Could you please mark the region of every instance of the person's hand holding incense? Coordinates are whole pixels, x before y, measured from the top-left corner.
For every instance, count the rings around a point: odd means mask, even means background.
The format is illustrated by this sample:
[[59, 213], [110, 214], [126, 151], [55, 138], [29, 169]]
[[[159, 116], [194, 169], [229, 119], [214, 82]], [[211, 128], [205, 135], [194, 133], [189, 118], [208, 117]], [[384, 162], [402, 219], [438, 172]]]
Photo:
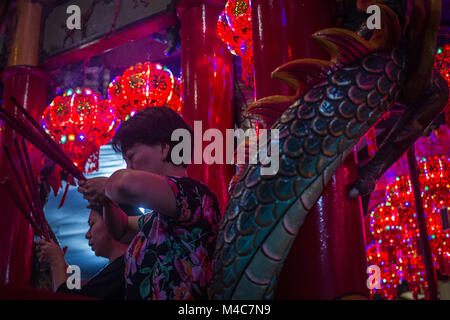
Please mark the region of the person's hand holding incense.
[[41, 239], [36, 242], [36, 248], [37, 256], [40, 262], [48, 263], [52, 272], [53, 288], [54, 291], [63, 283], [67, 280], [67, 275], [66, 271], [67, 267], [67, 264], [65, 260], [65, 254], [67, 250], [67, 247], [62, 248], [52, 240], [48, 241], [44, 239]]
[[91, 204], [103, 205], [107, 199], [105, 192], [105, 186], [108, 179], [107, 177], [97, 177], [92, 179], [84, 180], [80, 180], [78, 184], [79, 184], [78, 191], [83, 194], [83, 198], [87, 200]]

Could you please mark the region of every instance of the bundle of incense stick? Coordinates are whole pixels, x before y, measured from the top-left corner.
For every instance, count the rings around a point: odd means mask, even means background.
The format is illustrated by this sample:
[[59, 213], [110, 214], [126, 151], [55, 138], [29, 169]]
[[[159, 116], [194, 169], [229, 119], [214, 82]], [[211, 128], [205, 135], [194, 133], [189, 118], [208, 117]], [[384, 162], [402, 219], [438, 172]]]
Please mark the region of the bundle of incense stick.
[[26, 145], [24, 140], [22, 140], [21, 147], [15, 138], [14, 143], [17, 156], [20, 162], [19, 168], [13, 158], [7, 146], [3, 146], [3, 148], [17, 183], [18, 189], [13, 185], [9, 179], [5, 180], [1, 184], [6, 190], [14, 201], [19, 209], [25, 217], [32, 227], [36, 235], [45, 237], [48, 241], [50, 238], [50, 234], [47, 222], [44, 213], [43, 208], [38, 191], [38, 185], [32, 170], [31, 164]]
[[[13, 129], [19, 133], [22, 137], [28, 141], [45, 154], [71, 175], [79, 180], [87, 180], [79, 168], [74, 165], [74, 164], [61, 148], [45, 131], [29, 113], [19, 104], [15, 98], [11, 96], [11, 100], [24, 117], [18, 117], [15, 115], [10, 113], [0, 106], [0, 118]], [[105, 200], [109, 205], [118, 206], [118, 205], [109, 199]]]
[[82, 172], [73, 163], [60, 147], [44, 130], [36, 121], [17, 101], [13, 96], [11, 100], [18, 109], [24, 116], [26, 118], [15, 116], [0, 106], [0, 118], [13, 129], [19, 133], [23, 137], [63, 168], [63, 169], [76, 178], [80, 180], [86, 180]]

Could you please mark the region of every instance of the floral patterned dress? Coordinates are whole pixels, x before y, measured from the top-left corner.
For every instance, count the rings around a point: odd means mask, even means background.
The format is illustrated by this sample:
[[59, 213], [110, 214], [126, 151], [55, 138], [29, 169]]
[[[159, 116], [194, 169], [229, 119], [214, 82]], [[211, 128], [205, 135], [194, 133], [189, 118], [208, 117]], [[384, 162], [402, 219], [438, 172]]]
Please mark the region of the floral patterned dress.
[[140, 230], [131, 243], [125, 256], [125, 267], [126, 299], [207, 299], [207, 289], [212, 276], [214, 251], [220, 214], [217, 198], [205, 185], [186, 177], [167, 177], [176, 199], [177, 218], [170, 217], [154, 212], [142, 216], [139, 220]]

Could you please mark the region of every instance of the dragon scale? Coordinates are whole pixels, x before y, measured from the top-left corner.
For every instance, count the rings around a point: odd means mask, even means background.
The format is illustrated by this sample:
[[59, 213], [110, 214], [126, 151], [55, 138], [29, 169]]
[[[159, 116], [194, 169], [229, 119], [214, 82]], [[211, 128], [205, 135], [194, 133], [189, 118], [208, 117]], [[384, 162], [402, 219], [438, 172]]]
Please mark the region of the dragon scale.
[[214, 299], [273, 299], [277, 277], [309, 209], [311, 209], [336, 170], [360, 139], [390, 107], [399, 96], [406, 64], [406, 53], [401, 45], [389, 50], [375, 51], [370, 49], [357, 37], [350, 32], [341, 32], [337, 29], [328, 29], [321, 36], [323, 41], [335, 46], [340, 54], [338, 61], [328, 65], [307, 63], [322, 74], [321, 79], [296, 99], [270, 128], [279, 130], [279, 172], [272, 176], [261, 176], [259, 165], [248, 165], [230, 195], [230, 200], [222, 222], [217, 241], [213, 284], [210, 294]]

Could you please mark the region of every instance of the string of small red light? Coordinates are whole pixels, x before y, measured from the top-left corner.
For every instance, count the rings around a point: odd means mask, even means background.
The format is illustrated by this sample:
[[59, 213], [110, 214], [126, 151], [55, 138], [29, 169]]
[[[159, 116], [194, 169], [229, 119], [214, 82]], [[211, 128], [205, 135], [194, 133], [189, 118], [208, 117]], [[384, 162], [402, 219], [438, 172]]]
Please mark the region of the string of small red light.
[[[386, 202], [379, 205], [373, 209], [370, 215], [370, 233], [376, 240], [367, 247], [368, 263], [380, 266], [382, 281], [380, 290], [373, 289], [372, 293], [380, 292], [385, 299], [396, 298], [398, 285], [405, 279], [408, 283], [411, 291], [417, 296], [419, 291], [424, 291], [427, 295], [427, 284], [424, 277], [425, 269], [418, 244], [419, 234], [417, 224], [411, 183], [408, 176], [400, 176], [395, 178], [395, 182], [386, 186]], [[443, 230], [440, 218], [440, 209], [450, 207], [450, 183], [449, 160], [447, 156], [434, 156], [421, 159], [419, 163], [420, 177], [422, 187], [421, 191], [426, 215], [427, 227], [434, 265], [442, 273], [450, 273], [448, 269], [450, 261], [450, 230]]]

